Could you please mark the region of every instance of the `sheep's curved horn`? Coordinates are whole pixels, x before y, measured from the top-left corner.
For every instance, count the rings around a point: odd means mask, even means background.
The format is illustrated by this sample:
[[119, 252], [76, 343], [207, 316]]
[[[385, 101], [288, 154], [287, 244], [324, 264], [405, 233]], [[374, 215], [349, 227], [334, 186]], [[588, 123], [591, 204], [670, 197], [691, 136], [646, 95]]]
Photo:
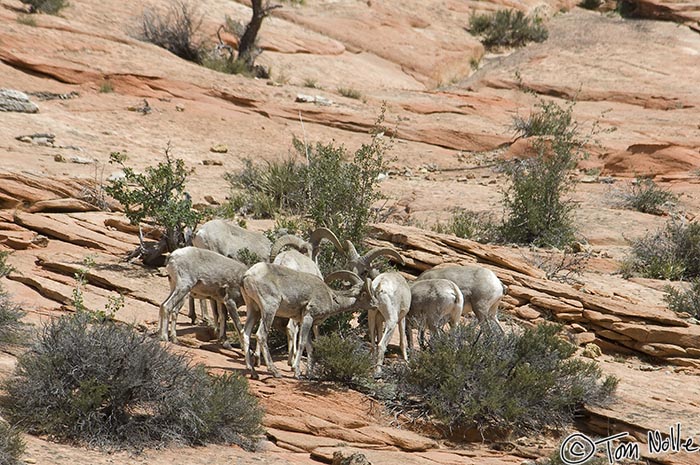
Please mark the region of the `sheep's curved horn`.
[[319, 246], [322, 240], [325, 239], [332, 243], [336, 249], [344, 253], [345, 251], [337, 237], [330, 229], [324, 227], [320, 227], [315, 230], [311, 233], [309, 237], [309, 241], [312, 246], [312, 256], [311, 258], [315, 261], [319, 252]]
[[369, 278], [365, 278], [365, 290], [368, 294], [370, 297], [374, 298], [374, 296], [372, 292], [371, 283], [372, 285], [372, 280]]
[[349, 271], [345, 270], [341, 270], [329, 274], [325, 277], [325, 281], [327, 284], [337, 280], [343, 280], [352, 282], [354, 286], [355, 285], [364, 282], [356, 273]]
[[350, 240], [346, 240], [346, 249], [345, 247], [348, 257], [349, 261], [361, 259], [361, 258], [355, 247]]
[[386, 256], [393, 259], [400, 264], [403, 265], [405, 264], [404, 260], [400, 254], [393, 249], [388, 247], [377, 247], [372, 249], [359, 259], [369, 268], [372, 262], [381, 256]]
[[310, 244], [295, 235], [288, 234], [282, 236], [275, 241], [271, 248], [270, 257], [270, 262], [273, 262], [275, 258], [281, 251], [285, 247], [289, 246], [293, 247], [300, 252], [308, 255], [311, 251], [309, 246]]

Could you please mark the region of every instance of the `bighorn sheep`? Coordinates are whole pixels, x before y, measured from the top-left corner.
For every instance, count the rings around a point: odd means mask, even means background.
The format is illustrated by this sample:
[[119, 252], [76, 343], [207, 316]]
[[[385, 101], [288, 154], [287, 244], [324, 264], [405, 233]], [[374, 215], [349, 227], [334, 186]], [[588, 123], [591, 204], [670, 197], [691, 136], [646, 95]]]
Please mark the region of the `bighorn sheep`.
[[214, 219], [203, 224], [196, 232], [193, 237], [192, 242], [193, 246], [217, 252], [221, 255], [238, 260], [240, 251], [246, 249], [251, 253], [257, 255], [261, 260], [265, 260], [270, 254], [272, 244], [268, 238], [262, 233], [251, 231], [229, 222], [219, 219]]
[[[265, 234], [248, 230], [230, 222], [218, 218], [207, 222], [200, 226], [192, 238], [192, 245], [201, 249], [206, 249], [236, 260], [240, 259], [239, 253], [245, 250], [257, 256], [262, 260], [266, 260], [270, 253], [271, 243]], [[225, 326], [226, 314], [218, 310], [216, 301], [212, 301], [213, 320], [216, 326]], [[209, 317], [205, 299], [200, 299], [203, 320], [209, 323]], [[191, 296], [189, 306], [189, 316], [194, 325], [196, 317], [194, 302]], [[223, 316], [224, 323], [220, 322]]]
[[485, 322], [488, 328], [494, 327], [500, 332], [504, 332], [498, 321], [498, 308], [501, 298], [505, 295], [507, 288], [491, 270], [477, 265], [465, 265], [461, 266], [447, 267], [428, 270], [422, 273], [416, 280], [434, 279], [438, 278], [450, 280], [457, 285], [462, 293], [464, 299], [463, 316], [472, 310], [481, 325]]
[[[329, 240], [338, 250], [343, 251], [342, 246], [333, 232], [326, 228], [318, 228], [310, 234], [309, 243], [293, 235], [285, 235], [278, 238], [272, 246], [270, 254], [270, 262], [295, 270], [312, 274], [322, 279], [324, 279], [316, 261], [322, 240]], [[286, 329], [288, 349], [288, 363], [291, 367], [297, 349], [298, 325], [293, 319], [289, 319]], [[256, 347], [256, 359], [260, 359], [260, 345]], [[314, 335], [318, 337], [318, 326], [314, 325]], [[282, 251], [287, 246], [293, 248]]]
[[409, 345], [413, 347], [412, 336], [412, 329], [414, 325], [421, 329], [427, 327], [432, 334], [442, 329], [447, 319], [451, 327], [455, 326], [460, 320], [464, 303], [463, 296], [458, 286], [450, 280], [444, 279], [423, 279], [412, 282], [410, 289], [411, 295], [410, 307], [407, 317], [407, 334]]
[[301, 357], [305, 347], [307, 351], [309, 365], [311, 365], [312, 351], [309, 335], [312, 326], [335, 314], [367, 306], [370, 300], [370, 293], [366, 282], [353, 273], [341, 271], [330, 274], [325, 280], [346, 279], [353, 282], [353, 286], [347, 291], [334, 291], [316, 276], [269, 263], [258, 263], [250, 268], [244, 275], [241, 289], [247, 309], [247, 316], [243, 334], [243, 348], [246, 360], [246, 367], [250, 370], [252, 379], [259, 378], [251, 361], [250, 338], [254, 325], [260, 322], [257, 332], [257, 343], [261, 346], [264, 359], [269, 371], [276, 377], [280, 377], [280, 373], [274, 365], [268, 348], [267, 337], [275, 316], [290, 318], [301, 324], [299, 348], [295, 356], [293, 366], [296, 377], [301, 375]]
[[[244, 303], [240, 291], [241, 280], [248, 267], [239, 261], [225, 257], [212, 251], [194, 247], [184, 247], [171, 253], [166, 266], [171, 290], [169, 295], [160, 307], [160, 327], [159, 332], [161, 340], [176, 340], [175, 320], [171, 321], [171, 317], [175, 317], [182, 306], [185, 297], [190, 293], [200, 298], [209, 298], [223, 305], [228, 311], [240, 336], [241, 332], [241, 325], [236, 308]], [[223, 338], [225, 334], [225, 318], [220, 318], [219, 337]]]
[[[404, 360], [408, 361], [406, 346], [406, 317], [411, 305], [411, 290], [406, 280], [401, 274], [394, 272], [381, 273], [370, 284], [372, 304], [368, 311], [368, 326], [370, 343], [377, 356], [375, 374], [380, 375], [387, 346], [392, 337], [397, 325], [399, 326], [400, 346]], [[384, 330], [378, 345], [375, 337], [379, 336], [381, 330], [382, 322], [384, 323]]]

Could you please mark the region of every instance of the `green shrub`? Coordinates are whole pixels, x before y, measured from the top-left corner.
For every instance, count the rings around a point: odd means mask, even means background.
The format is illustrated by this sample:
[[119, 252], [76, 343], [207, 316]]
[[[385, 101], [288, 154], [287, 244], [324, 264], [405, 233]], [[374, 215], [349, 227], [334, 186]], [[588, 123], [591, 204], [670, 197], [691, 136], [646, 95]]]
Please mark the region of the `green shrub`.
[[195, 3], [184, 0], [172, 0], [166, 12], [160, 12], [149, 8], [144, 11], [141, 20], [141, 39], [163, 48], [183, 59], [197, 63], [201, 63], [203, 56], [203, 48], [196, 36], [202, 22], [202, 17]]
[[540, 17], [527, 17], [522, 11], [510, 10], [499, 10], [493, 13], [475, 14], [471, 16], [468, 29], [470, 33], [482, 36], [481, 42], [489, 49], [504, 47], [520, 47], [529, 42], [541, 42], [547, 39], [548, 33]]
[[126, 156], [116, 151], [110, 155], [110, 163], [117, 163], [124, 171], [124, 177], [115, 181], [105, 188], [106, 192], [122, 204], [126, 215], [133, 225], [145, 220], [151, 220], [163, 229], [163, 240], [168, 251], [172, 251], [186, 244], [185, 235], [187, 228], [194, 229], [201, 217], [200, 213], [193, 209], [191, 198], [185, 191], [185, 183], [192, 170], [186, 170], [183, 159], [173, 159], [170, 154], [170, 145], [165, 150], [165, 160], [154, 167], [147, 167], [144, 173], [138, 173], [131, 168], [124, 165]]
[[65, 0], [20, 0], [22, 3], [30, 5], [32, 13], [38, 12], [50, 14], [56, 15], [61, 9], [69, 5]]
[[26, 463], [19, 459], [25, 450], [25, 444], [18, 429], [12, 427], [0, 419], [0, 464], [5, 465], [21, 465]]
[[[24, 339], [26, 335], [26, 325], [20, 321], [24, 314], [17, 305], [13, 303], [10, 297], [0, 283], [0, 345], [21, 343]], [[15, 269], [12, 266], [8, 265], [6, 261], [10, 253], [6, 251], [0, 251], [0, 278], [7, 276]]]
[[334, 381], [349, 384], [357, 384], [367, 380], [371, 377], [371, 371], [373, 367], [372, 357], [365, 343], [357, 337], [352, 335], [342, 335], [338, 333], [332, 333], [320, 337], [313, 342], [313, 376], [318, 379], [326, 381]]
[[307, 198], [306, 185], [307, 169], [305, 165], [291, 157], [286, 160], [267, 162], [263, 165], [254, 165], [251, 159], [244, 159], [244, 168], [236, 173], [226, 173], [225, 178], [236, 192], [241, 196], [232, 196], [233, 201], [240, 203], [244, 211], [249, 212], [256, 218], [269, 218], [282, 211], [294, 214], [302, 212]]
[[37, 25], [35, 18], [30, 15], [24, 14], [19, 14], [17, 17], [17, 22], [20, 24], [33, 27], [36, 27]]
[[237, 173], [225, 175], [233, 190], [232, 200], [257, 217], [273, 217], [279, 213], [298, 215], [308, 218], [314, 227], [328, 227], [342, 240], [349, 239], [358, 244], [363, 239], [368, 225], [376, 213], [372, 207], [381, 197], [378, 187], [378, 175], [387, 169], [387, 160], [385, 156], [390, 144], [381, 136], [384, 113], [383, 108], [373, 130], [371, 143], [362, 145], [352, 156], [342, 145], [318, 143], [312, 147], [295, 138], [292, 142], [299, 158], [276, 162], [268, 162], [264, 165], [254, 165], [251, 160], [246, 160], [244, 169]]
[[628, 277], [635, 274], [650, 278], [676, 280], [700, 277], [700, 224], [693, 222], [688, 223], [674, 219], [666, 223], [663, 228], [648, 234], [632, 243], [631, 251], [625, 259], [621, 270], [623, 274]]
[[446, 223], [437, 222], [432, 229], [436, 232], [446, 234], [452, 234], [458, 237], [474, 240], [483, 243], [498, 242], [499, 226], [490, 213], [479, 213], [467, 210], [457, 209]]
[[243, 61], [231, 58], [232, 57], [219, 56], [212, 54], [208, 54], [203, 57], [201, 64], [205, 67], [221, 73], [236, 75], [243, 75], [249, 77], [254, 76]]
[[511, 333], [500, 335], [480, 331], [477, 325], [459, 325], [451, 331], [435, 335], [431, 339], [426, 349], [415, 354], [400, 375], [399, 389], [405, 401], [418, 399], [441, 422], [451, 429], [476, 428], [483, 432], [512, 430], [516, 433], [539, 431], [548, 427], [561, 427], [571, 422], [576, 411], [585, 403], [600, 403], [609, 397], [618, 381], [610, 376], [601, 381], [602, 371], [595, 363], [571, 357], [576, 348], [558, 336], [560, 328], [554, 325], [540, 325], [521, 334]]
[[339, 94], [345, 97], [353, 99], [358, 99], [358, 100], [362, 98], [362, 93], [358, 90], [353, 88], [345, 87], [339, 87], [337, 90]]
[[261, 412], [255, 400], [246, 390], [246, 381], [235, 375], [212, 379], [201, 366], [191, 366], [184, 356], [171, 353], [163, 345], [130, 327], [112, 322], [98, 323], [85, 311], [75, 314], [54, 319], [43, 328], [32, 350], [19, 357], [15, 373], [5, 384], [4, 411], [13, 422], [21, 424], [31, 432], [57, 439], [110, 449], [155, 447], [170, 443], [199, 444], [210, 441], [247, 443], [260, 432]]
[[583, 148], [587, 140], [581, 137], [578, 125], [572, 118], [573, 103], [563, 108], [553, 102], [540, 101], [528, 119], [514, 118], [514, 128], [519, 136], [532, 138], [530, 149], [535, 154], [522, 160], [515, 160], [503, 166], [510, 179], [510, 184], [504, 192], [503, 202], [506, 212], [506, 217], [500, 231], [503, 241], [540, 246], [561, 247], [573, 242], [575, 230], [572, 218], [573, 203], [563, 198], [574, 187], [574, 181], [571, 175], [579, 159], [584, 155]]
[[582, 0], [578, 5], [579, 7], [590, 10], [595, 10], [599, 8], [603, 3], [603, 0]]
[[106, 80], [100, 84], [99, 91], [101, 93], [110, 93], [114, 92], [114, 88], [112, 83], [110, 81]]
[[665, 287], [666, 293], [663, 300], [668, 304], [668, 308], [678, 313], [687, 313], [696, 319], [700, 319], [700, 278], [695, 278], [691, 280], [690, 285], [686, 290], [680, 290], [670, 286]]
[[666, 189], [661, 188], [651, 179], [638, 177], [628, 188], [618, 193], [622, 207], [639, 211], [639, 212], [660, 215], [664, 213], [663, 206], [674, 202], [678, 199], [674, 194]]

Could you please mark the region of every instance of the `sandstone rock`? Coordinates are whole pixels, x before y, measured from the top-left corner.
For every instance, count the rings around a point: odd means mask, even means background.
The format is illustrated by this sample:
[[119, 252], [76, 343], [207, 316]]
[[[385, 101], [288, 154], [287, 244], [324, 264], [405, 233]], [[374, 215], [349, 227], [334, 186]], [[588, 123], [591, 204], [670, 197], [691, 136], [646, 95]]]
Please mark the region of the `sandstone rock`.
[[35, 104], [31, 102], [26, 94], [22, 92], [10, 89], [0, 89], [0, 111], [8, 112], [37, 113], [39, 109]]
[[375, 425], [363, 427], [356, 430], [369, 437], [379, 439], [388, 445], [392, 445], [402, 450], [414, 452], [417, 451], [423, 451], [437, 447], [437, 443], [433, 440], [419, 435], [411, 431]]
[[528, 320], [533, 320], [540, 317], [541, 313], [528, 305], [524, 305], [515, 309], [516, 315], [521, 318]]
[[19, 224], [26, 228], [51, 238], [55, 238], [78, 245], [94, 249], [111, 251], [118, 254], [125, 253], [130, 251], [130, 247], [122, 242], [111, 238], [109, 236], [92, 231], [71, 220], [67, 215], [55, 214], [23, 213], [15, 213], [15, 221]]
[[210, 147], [210, 151], [216, 153], [227, 153], [228, 151], [228, 147], [224, 144], [220, 144]]
[[91, 211], [98, 211], [97, 207], [84, 201], [73, 198], [65, 198], [63, 199], [55, 199], [39, 201], [30, 206], [27, 211], [31, 213], [38, 213], [40, 212], [51, 213], [86, 212]]
[[575, 345], [580, 346], [584, 345], [586, 346], [591, 343], [595, 341], [596, 337], [596, 334], [592, 332], [584, 332], [582, 333], [578, 333], [571, 336], [572, 342]]

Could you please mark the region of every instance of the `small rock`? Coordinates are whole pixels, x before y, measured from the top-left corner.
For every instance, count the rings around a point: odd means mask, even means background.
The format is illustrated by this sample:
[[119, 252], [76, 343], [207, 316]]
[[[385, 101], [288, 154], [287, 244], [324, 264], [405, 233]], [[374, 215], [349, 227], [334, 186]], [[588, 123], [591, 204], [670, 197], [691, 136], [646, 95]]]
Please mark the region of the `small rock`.
[[175, 107], [176, 111], [180, 112], [184, 112], [185, 108], [184, 106], [180, 105], [176, 105]]
[[10, 89], [0, 89], [0, 111], [28, 113], [37, 113], [39, 109], [38, 106], [30, 101], [28, 95], [22, 92]]
[[515, 312], [516, 312], [517, 316], [526, 320], [533, 320], [541, 316], [540, 312], [527, 305], [526, 305], [516, 308]]
[[295, 102], [304, 103], [313, 103], [318, 105], [327, 106], [332, 105], [333, 101], [325, 97], [319, 95], [313, 96], [305, 94], [297, 94]]
[[592, 343], [588, 343], [584, 348], [583, 353], [582, 351], [582, 356], [593, 359], [595, 359], [601, 356], [602, 355], [602, 351], [598, 345]]
[[385, 173], [379, 173], [377, 176], [376, 180], [379, 182], [380, 182], [388, 178], [388, 175]]
[[49, 239], [45, 236], [40, 234], [38, 234], [32, 238], [31, 243], [36, 246], [39, 247], [43, 248], [47, 247], [49, 243]]
[[56, 135], [49, 133], [36, 133], [34, 134], [17, 136], [15, 139], [22, 142], [31, 143], [36, 145], [47, 146], [53, 146], [55, 139]]
[[222, 166], [222, 162], [223, 161], [206, 159], [202, 161], [202, 164], [208, 166]]
[[53, 158], [55, 162], [59, 162], [62, 163], [66, 162], [65, 156], [64, 158], [63, 155], [59, 154], [55, 154]]
[[212, 205], [218, 205], [221, 203], [217, 201], [210, 195], [207, 195], [203, 197], [205, 201]]
[[30, 458], [26, 458], [22, 461], [27, 464], [35, 464], [38, 462], [34, 459]]
[[93, 161], [95, 160], [77, 156], [74, 156], [69, 158], [70, 163], [81, 164], [91, 164], [95, 162]]
[[649, 365], [643, 365], [639, 367], [639, 370], [645, 372], [660, 371], [661, 369], [661, 367], [657, 367]]
[[610, 177], [600, 177], [599, 180], [600, 183], [607, 184], [613, 184], [617, 181], [614, 178]]
[[218, 153], [227, 153], [228, 151], [228, 147], [224, 144], [219, 144], [212, 146], [210, 149], [211, 152]]
[[[586, 345], [586, 349], [583, 350], [587, 350], [589, 345], [591, 345], [597, 348], [598, 352], [597, 356], [601, 355], [600, 349], [596, 344], [591, 344], [595, 339], [595, 333], [591, 332], [583, 332], [572, 335], [571, 337], [573, 344], [577, 346]], [[591, 358], [597, 358], [595, 357], [588, 357]]]
[[580, 183], [597, 183], [599, 179], [597, 176], [585, 175], [587, 176], [582, 176], [579, 180]]

